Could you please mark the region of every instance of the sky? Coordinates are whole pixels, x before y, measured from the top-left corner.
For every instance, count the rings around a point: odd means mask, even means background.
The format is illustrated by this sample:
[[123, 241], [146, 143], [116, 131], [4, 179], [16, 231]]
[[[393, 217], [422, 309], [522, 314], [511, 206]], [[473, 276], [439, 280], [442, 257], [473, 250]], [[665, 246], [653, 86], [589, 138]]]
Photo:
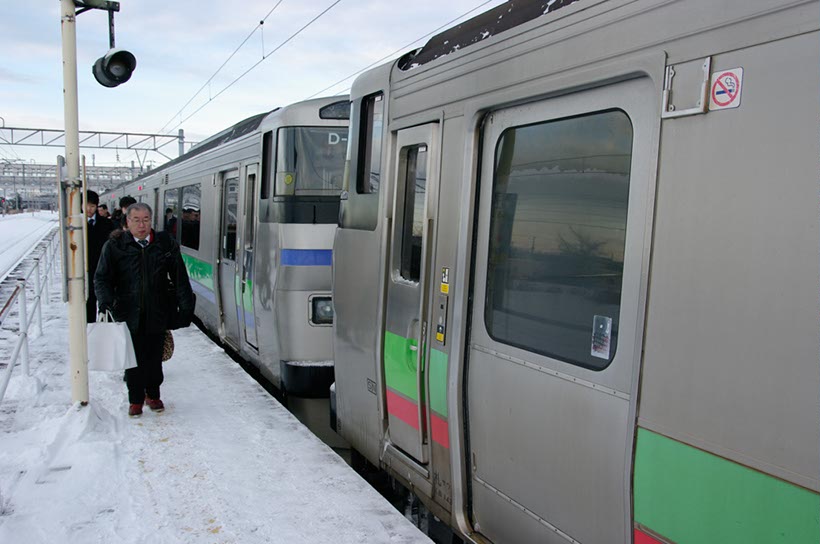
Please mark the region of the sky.
[[[187, 141], [199, 141], [249, 116], [307, 98], [384, 57], [394, 58], [425, 43], [418, 39], [477, 7], [459, 22], [501, 4], [502, 0], [415, 0], [412, 4], [377, 0], [315, 0], [245, 0], [238, 2], [203, 0], [122, 0], [115, 18], [117, 47], [129, 50], [137, 57], [137, 67], [130, 81], [115, 88], [101, 87], [91, 75], [91, 64], [108, 50], [107, 13], [96, 9], [77, 16], [77, 42], [80, 130], [175, 134], [182, 127]], [[64, 128], [62, 89], [60, 4], [58, 0], [31, 0], [16, 2], [6, 0], [0, 9], [0, 123], [7, 127]], [[0, 161], [20, 160], [51, 164], [64, 149], [9, 146], [0, 139]], [[96, 165], [123, 166], [138, 158], [133, 150], [106, 151], [83, 149], [90, 165], [93, 153]], [[199, 94], [194, 95], [270, 12], [263, 25]], [[332, 4], [328, 12], [275, 52], [271, 51]], [[219, 96], [211, 99], [263, 57], [263, 50], [269, 57]], [[321, 94], [332, 95], [348, 90], [352, 77]], [[173, 143], [162, 150], [172, 158], [176, 156], [177, 145]], [[167, 160], [152, 152], [145, 159], [159, 164]], [[190, 115], [210, 100], [198, 113]]]

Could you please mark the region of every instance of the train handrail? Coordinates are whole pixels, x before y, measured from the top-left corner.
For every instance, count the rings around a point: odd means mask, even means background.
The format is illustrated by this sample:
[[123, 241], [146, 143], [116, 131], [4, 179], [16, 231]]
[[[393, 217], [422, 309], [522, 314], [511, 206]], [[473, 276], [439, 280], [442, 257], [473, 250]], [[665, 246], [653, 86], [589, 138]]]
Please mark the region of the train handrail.
[[[54, 262], [58, 253], [59, 232], [56, 228], [42, 239], [48, 239], [48, 244], [34, 260], [34, 266], [27, 274], [17, 279], [17, 285], [0, 311], [0, 326], [11, 313], [16, 300], [18, 304], [18, 311], [19, 327], [17, 333], [17, 340], [0, 383], [0, 403], [2, 403], [5, 393], [18, 358], [22, 353], [21, 363], [22, 371], [26, 376], [30, 376], [29, 353], [29, 332], [32, 322], [28, 320], [29, 310], [26, 288], [34, 274], [34, 301], [31, 307], [31, 312], [35, 317], [38, 337], [42, 335], [42, 322], [41, 301], [44, 290], [47, 305], [50, 299], [50, 285], [54, 278]], [[41, 281], [41, 261], [45, 257], [43, 277], [46, 281]]]

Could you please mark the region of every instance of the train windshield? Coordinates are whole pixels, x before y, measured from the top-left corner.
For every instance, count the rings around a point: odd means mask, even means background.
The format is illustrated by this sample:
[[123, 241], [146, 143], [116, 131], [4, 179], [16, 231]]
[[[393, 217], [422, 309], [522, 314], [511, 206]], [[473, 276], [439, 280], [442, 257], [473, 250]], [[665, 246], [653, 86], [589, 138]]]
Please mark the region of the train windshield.
[[276, 185], [276, 195], [321, 195], [332, 196], [339, 195], [342, 189], [343, 177], [348, 135], [348, 128], [341, 127], [289, 127], [279, 129], [277, 136]]

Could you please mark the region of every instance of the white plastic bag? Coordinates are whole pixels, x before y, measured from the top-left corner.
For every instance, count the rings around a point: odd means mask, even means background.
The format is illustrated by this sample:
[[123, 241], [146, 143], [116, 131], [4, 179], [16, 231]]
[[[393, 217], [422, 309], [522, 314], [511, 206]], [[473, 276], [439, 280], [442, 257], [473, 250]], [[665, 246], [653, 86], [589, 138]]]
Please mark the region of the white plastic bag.
[[126, 323], [122, 322], [114, 322], [109, 312], [105, 314], [102, 322], [91, 323], [87, 325], [87, 343], [89, 361], [88, 366], [89, 370], [104, 371], [120, 371], [138, 366], [130, 333]]

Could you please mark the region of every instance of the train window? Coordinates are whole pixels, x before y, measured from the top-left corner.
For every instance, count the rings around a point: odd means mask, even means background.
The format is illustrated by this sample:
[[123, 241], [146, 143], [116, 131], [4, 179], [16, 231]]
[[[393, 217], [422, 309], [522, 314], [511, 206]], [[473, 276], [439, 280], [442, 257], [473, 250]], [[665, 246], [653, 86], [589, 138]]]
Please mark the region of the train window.
[[171, 189], [164, 192], [164, 217], [163, 230], [167, 232], [176, 239], [178, 238], [178, 197], [179, 189]]
[[495, 340], [594, 370], [602, 370], [613, 360], [617, 348], [632, 146], [632, 125], [625, 112], [615, 110], [513, 128], [504, 131], [496, 146], [484, 316], [488, 332]]
[[256, 181], [256, 173], [247, 174], [246, 188], [245, 189], [247, 194], [246, 196], [244, 208], [245, 217], [244, 236], [245, 241], [244, 245], [246, 249], [252, 249], [254, 245], [254, 235], [255, 217], [253, 204]]
[[420, 278], [423, 238], [425, 199], [427, 179], [426, 167], [427, 163], [427, 146], [413, 146], [406, 149], [405, 190], [402, 237], [401, 244], [401, 276], [405, 279], [418, 282]]
[[383, 93], [365, 97], [362, 101], [359, 145], [359, 154], [357, 174], [357, 193], [362, 194], [377, 193], [379, 189], [382, 146], [383, 114]]
[[318, 195], [337, 196], [341, 193], [348, 132], [347, 127], [288, 127], [279, 129], [277, 136], [277, 151], [275, 181], [275, 196], [297, 195]]
[[270, 190], [271, 184], [271, 166], [273, 158], [272, 151], [272, 130], [263, 134], [263, 143], [262, 178], [260, 189], [260, 200], [267, 200], [271, 194]]
[[182, 188], [182, 197], [181, 195], [182, 210], [181, 245], [195, 250], [199, 250], [200, 234], [201, 186], [199, 183]]
[[238, 178], [234, 177], [225, 180], [225, 192], [223, 196], [222, 241], [222, 248], [221, 253], [223, 259], [234, 261], [236, 260], [236, 251], [237, 235], [239, 182]]
[[336, 102], [320, 108], [319, 113], [320, 119], [330, 119], [349, 120], [350, 116], [350, 101], [346, 100]]

